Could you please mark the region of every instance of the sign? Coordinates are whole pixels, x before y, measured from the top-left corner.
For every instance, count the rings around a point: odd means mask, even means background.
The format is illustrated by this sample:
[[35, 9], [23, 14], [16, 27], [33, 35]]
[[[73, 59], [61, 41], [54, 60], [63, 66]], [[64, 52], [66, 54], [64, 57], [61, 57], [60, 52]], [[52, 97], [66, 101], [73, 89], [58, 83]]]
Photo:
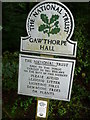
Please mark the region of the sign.
[[48, 101], [38, 100], [37, 111], [37, 117], [46, 118], [47, 106], [47, 102]]
[[75, 62], [75, 60], [65, 59], [49, 58], [36, 56], [32, 56], [28, 55], [20, 54], [19, 59], [19, 72], [18, 89], [18, 94], [21, 94], [31, 96], [46, 98], [61, 100], [69, 101], [70, 99], [72, 85], [74, 72]]
[[74, 57], [76, 56], [76, 52], [77, 42], [73, 41], [70, 39], [73, 33], [74, 27], [74, 20], [72, 14], [68, 8], [63, 4], [57, 1], [49, 0], [47, 1], [45, 1], [41, 2], [34, 7], [30, 12], [27, 18], [26, 24], [26, 28], [28, 36], [24, 37], [21, 37], [21, 46], [20, 51], [23, 52], [33, 53], [46, 54], [62, 56]]

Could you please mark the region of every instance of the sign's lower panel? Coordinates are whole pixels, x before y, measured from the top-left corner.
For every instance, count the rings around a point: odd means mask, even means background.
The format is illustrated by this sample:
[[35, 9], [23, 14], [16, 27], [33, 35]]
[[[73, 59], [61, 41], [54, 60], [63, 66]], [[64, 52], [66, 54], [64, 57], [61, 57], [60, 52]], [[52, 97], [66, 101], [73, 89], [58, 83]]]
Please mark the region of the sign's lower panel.
[[41, 97], [45, 98], [61, 100], [70, 101], [71, 91], [73, 78], [75, 65], [75, 60], [67, 59], [48, 58], [44, 57], [32, 56], [28, 55], [20, 54], [19, 59], [19, 71], [18, 88], [18, 94], [26, 95], [30, 96]]

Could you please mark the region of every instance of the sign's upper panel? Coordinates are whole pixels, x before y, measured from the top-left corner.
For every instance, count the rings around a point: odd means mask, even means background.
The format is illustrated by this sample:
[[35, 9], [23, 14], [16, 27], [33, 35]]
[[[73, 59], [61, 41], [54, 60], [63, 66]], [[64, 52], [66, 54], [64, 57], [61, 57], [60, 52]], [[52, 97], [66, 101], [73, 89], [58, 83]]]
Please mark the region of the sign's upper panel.
[[63, 56], [74, 57], [76, 56], [76, 52], [77, 42], [74, 42], [70, 40], [71, 37], [73, 33], [74, 27], [74, 20], [72, 15], [69, 9], [63, 4], [57, 1], [54, 1], [50, 0], [48, 1], [44, 1], [36, 5], [30, 12], [27, 18], [26, 24], [26, 28], [28, 36], [26, 37], [21, 37], [21, 52], [25, 52], [34, 53], [56, 55]]

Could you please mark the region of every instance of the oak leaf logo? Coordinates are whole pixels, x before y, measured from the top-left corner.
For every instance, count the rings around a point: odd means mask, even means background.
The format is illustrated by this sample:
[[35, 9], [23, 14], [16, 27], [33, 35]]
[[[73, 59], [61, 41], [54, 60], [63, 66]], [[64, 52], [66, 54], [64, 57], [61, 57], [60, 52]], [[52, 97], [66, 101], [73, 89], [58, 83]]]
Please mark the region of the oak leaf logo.
[[50, 19], [47, 18], [49, 17], [45, 14], [41, 14], [40, 17], [44, 23], [43, 24], [39, 26], [38, 30], [40, 31], [38, 32], [43, 32], [44, 34], [47, 33], [49, 38], [50, 36], [50, 34], [56, 34], [61, 31], [60, 30], [60, 29], [58, 25], [59, 25], [59, 20], [58, 22], [59, 16], [57, 15], [52, 15]]

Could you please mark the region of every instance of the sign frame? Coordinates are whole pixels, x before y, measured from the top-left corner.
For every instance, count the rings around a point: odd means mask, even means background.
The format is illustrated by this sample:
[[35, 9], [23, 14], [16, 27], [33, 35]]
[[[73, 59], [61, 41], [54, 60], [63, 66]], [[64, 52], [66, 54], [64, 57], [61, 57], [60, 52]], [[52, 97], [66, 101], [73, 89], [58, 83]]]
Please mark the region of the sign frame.
[[[19, 57], [19, 72], [18, 85], [18, 94], [26, 95], [31, 96], [45, 98], [54, 99], [59, 100], [70, 101], [71, 93], [72, 86], [74, 73], [75, 64], [75, 60], [67, 59], [63, 59], [59, 58], [61, 59], [53, 58], [49, 58], [37, 56], [28, 55], [20, 54]], [[44, 95], [45, 96], [41, 95], [34, 94], [30, 94], [23, 92], [21, 92], [23, 91], [19, 89], [21, 89], [20, 86], [22, 86], [21, 83], [22, 80], [20, 76], [21, 74], [21, 70], [22, 68], [21, 63], [22, 59], [21, 61], [22, 58], [30, 58], [34, 60], [35, 59], [41, 60], [39, 59], [46, 61], [44, 60], [53, 61], [60, 61], [71, 62], [72, 64], [71, 72], [70, 76], [70, 80], [68, 92], [67, 99], [65, 98], [55, 98], [55, 96], [51, 97], [53, 96], [48, 97]]]

